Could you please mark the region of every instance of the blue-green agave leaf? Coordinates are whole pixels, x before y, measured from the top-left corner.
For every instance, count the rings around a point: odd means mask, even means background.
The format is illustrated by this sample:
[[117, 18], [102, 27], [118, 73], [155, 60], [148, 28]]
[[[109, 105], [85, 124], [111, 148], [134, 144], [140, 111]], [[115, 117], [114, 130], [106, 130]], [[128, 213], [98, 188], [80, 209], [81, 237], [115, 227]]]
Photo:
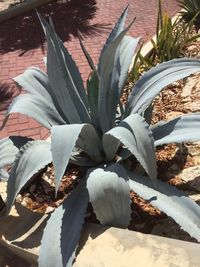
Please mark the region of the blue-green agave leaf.
[[129, 181], [130, 189], [137, 193], [141, 197], [146, 200], [155, 207], [159, 209], [175, 220], [181, 227], [185, 231], [191, 235], [189, 236], [196, 238], [200, 243], [200, 206], [182, 192], [173, 186], [169, 185], [165, 182], [159, 181], [158, 179], [156, 188], [154, 188], [152, 184], [147, 177], [139, 176], [133, 173], [129, 173], [129, 177], [130, 177]]
[[[60, 44], [60, 48], [63, 54], [63, 56], [66, 66], [69, 66], [68, 70], [70, 75], [71, 75], [72, 82], [73, 82], [77, 91], [81, 98], [80, 100], [83, 101], [86, 107], [88, 106], [87, 98], [84, 87], [82, 78], [78, 68], [75, 62], [71, 56], [68, 52], [60, 38], [57, 35], [55, 31], [55, 28], [51, 17], [49, 17], [49, 25], [51, 29], [55, 35], [59, 44]], [[45, 27], [46, 23], [41, 17], [39, 14], [40, 13], [37, 13], [45, 34], [47, 34], [46, 28]], [[46, 64], [45, 64], [47, 67], [47, 60], [46, 58]]]
[[148, 124], [151, 124], [152, 117], [154, 105], [152, 104], [151, 103], [145, 111], [144, 111], [142, 115], [145, 119]]
[[90, 158], [99, 163], [103, 160], [102, 153], [101, 154], [102, 146], [101, 142], [93, 126], [89, 124], [85, 124], [81, 131], [79, 135], [79, 137], [76, 143], [76, 147], [80, 149], [86, 153]]
[[105, 51], [105, 50], [112, 42], [124, 29], [126, 19], [128, 11], [128, 4], [127, 6], [122, 13], [114, 27], [111, 32], [108, 38], [105, 43], [103, 48], [101, 52], [100, 59], [101, 57]]
[[89, 200], [88, 193], [83, 182], [76, 187], [68, 197], [64, 200], [63, 204], [56, 209], [52, 214], [48, 222], [43, 234], [39, 256], [38, 262], [40, 267], [53, 267], [57, 266], [62, 267], [71, 267], [73, 261], [80, 237], [82, 227], [87, 206]]
[[7, 192], [7, 201], [6, 205], [7, 213], [9, 213], [13, 203], [17, 195], [22, 188], [39, 170], [43, 168], [52, 161], [52, 156], [50, 148], [50, 143], [45, 141], [30, 141], [23, 146], [22, 146], [17, 155], [12, 167], [8, 181]]
[[[88, 107], [88, 103], [86, 93], [84, 87], [82, 78], [78, 68], [75, 62], [72, 57], [69, 53], [67, 49], [65, 47], [61, 39], [57, 36], [53, 22], [51, 17], [49, 17], [49, 25], [51, 28], [51, 29], [55, 34], [57, 39], [60, 44], [61, 51], [62, 51], [65, 63], [68, 68], [69, 74], [70, 75], [71, 75], [72, 82], [73, 82], [75, 86], [75, 91], [76, 89], [81, 98], [80, 97], [80, 101], [83, 101], [85, 105], [85, 107]], [[41, 23], [45, 25], [45, 21], [44, 24], [41, 20]], [[46, 31], [44, 28], [44, 32], [46, 33]]]
[[0, 169], [1, 175], [0, 173], [0, 178], [7, 179], [9, 176], [7, 171], [3, 169], [5, 167], [12, 164], [13, 163], [18, 152], [21, 146], [22, 146], [26, 143], [31, 140], [30, 138], [18, 136], [9, 136], [11, 137], [7, 137], [0, 140]]
[[104, 169], [100, 168], [95, 169], [88, 173], [87, 186], [89, 194], [90, 201], [92, 205], [97, 218], [101, 223], [101, 224], [125, 228], [127, 227], [130, 221], [130, 216], [131, 212], [130, 205], [130, 196], [129, 192], [130, 190], [129, 186], [127, 182], [127, 174], [125, 170], [122, 165], [118, 164], [114, 164]]
[[15, 157], [19, 150], [13, 143], [11, 139], [11, 137], [7, 137], [0, 140], [0, 168], [4, 167], [13, 163], [15, 159]]
[[18, 84], [25, 90], [29, 93], [33, 95], [37, 95], [38, 96], [43, 97], [48, 101], [52, 102], [52, 100], [50, 94], [51, 91], [49, 82], [48, 77], [45, 73], [38, 68], [36, 67], [30, 67], [26, 69], [25, 72], [15, 77], [13, 80]]
[[164, 145], [162, 144], [177, 143], [188, 142], [199, 141], [200, 139], [200, 113], [195, 113], [193, 114], [189, 114], [178, 117], [167, 122], [162, 121], [151, 127], [155, 141], [155, 146]]
[[79, 40], [81, 48], [86, 58], [91, 69], [97, 74], [97, 69], [90, 55], [84, 45], [82, 41], [80, 36], [79, 35]]
[[84, 152], [80, 153], [80, 155], [78, 154], [71, 153], [73, 154], [70, 156], [70, 158], [69, 162], [75, 165], [80, 166], [88, 166], [86, 167], [96, 166], [97, 162], [96, 162], [90, 158], [85, 154], [82, 153]]
[[[117, 152], [119, 146], [114, 139], [114, 138], [120, 141], [136, 158], [151, 178], [154, 183], [157, 177], [157, 171], [155, 153], [154, 141], [151, 130], [150, 131], [149, 126], [144, 119], [144, 118], [137, 114], [132, 114], [120, 123], [116, 127], [112, 129], [103, 136], [103, 146], [106, 154], [109, 160], [113, 159]], [[113, 142], [111, 142], [111, 135], [113, 138]]]
[[69, 123], [77, 123], [88, 122], [90, 121], [89, 114], [87, 108], [85, 104], [86, 99], [86, 95], [83, 87], [81, 84], [80, 75], [74, 62], [71, 57], [68, 53], [63, 44], [51, 28], [48, 23], [41, 19], [46, 35], [48, 47], [47, 60], [47, 71], [50, 83], [57, 101], [58, 102], [63, 113]]
[[[127, 79], [128, 71], [134, 55], [137, 44], [138, 44], [139, 38], [134, 38], [129, 36], [125, 36], [122, 40], [119, 47], [115, 57], [115, 62], [113, 70], [112, 79], [112, 83], [109, 94], [111, 96], [108, 98], [108, 102], [107, 104], [109, 108], [108, 113], [109, 121], [111, 122], [110, 127], [115, 125], [116, 117], [116, 111], [120, 96], [123, 88]], [[117, 73], [119, 73], [119, 77], [118, 75]], [[118, 91], [117, 93], [117, 89], [118, 87]]]
[[99, 80], [98, 76], [96, 72], [92, 72], [87, 81], [87, 91], [89, 106], [90, 111], [90, 115], [92, 123], [96, 129], [97, 130], [100, 132], [99, 120], [98, 107], [98, 102], [99, 84]]
[[135, 85], [132, 90], [132, 93], [130, 94], [126, 108], [126, 117], [131, 113], [141, 113], [146, 110], [146, 109], [163, 88], [173, 82], [184, 78], [196, 72], [200, 71], [200, 60], [183, 58], [181, 59], [174, 59], [167, 62], [162, 63], [151, 69], [144, 74]]
[[63, 176], [70, 159], [72, 153], [75, 146], [79, 147], [86, 153], [91, 154], [92, 159], [96, 160], [101, 159], [101, 156], [98, 144], [99, 141], [94, 129], [91, 124], [73, 124], [70, 125], [53, 126], [51, 130], [51, 144], [53, 161], [55, 169], [55, 175], [56, 193], [57, 191], [61, 180]]
[[[7, 112], [6, 120], [11, 113], [20, 113], [28, 116], [34, 119], [44, 126], [45, 127], [49, 129], [53, 126], [51, 125], [57, 125], [64, 124], [65, 122], [59, 115], [57, 111], [55, 110], [54, 106], [51, 106], [49, 102], [43, 97], [38, 95], [24, 94], [18, 96], [13, 100], [8, 109]], [[7, 123], [5, 122], [3, 126]]]
[[133, 57], [135, 53], [135, 50], [137, 46], [140, 39], [140, 37], [138, 38], [134, 38], [130, 36], [125, 36], [122, 40], [119, 49], [119, 53], [120, 69], [119, 86], [118, 84], [119, 90], [120, 95], [127, 79], [128, 72], [131, 62], [132, 64]]
[[[112, 128], [115, 120], [117, 104], [118, 104], [120, 95], [121, 88], [119, 88], [119, 85], [122, 86], [124, 82], [125, 74], [125, 70], [130, 66], [126, 64], [132, 60], [130, 53], [131, 48], [133, 48], [133, 52], [134, 54], [134, 49], [137, 43], [138, 39], [131, 38], [125, 39], [120, 51], [120, 44], [128, 30], [132, 26], [133, 22], [124, 30], [109, 44], [101, 55], [99, 62], [98, 69], [100, 80], [99, 86], [98, 105], [99, 115], [100, 113], [99, 119], [102, 131], [104, 133]], [[130, 58], [127, 58], [129, 54]]]
[[77, 91], [77, 99], [78, 97], [77, 103], [79, 100], [81, 107], [78, 108], [80, 108], [80, 112], [81, 112], [83, 108], [83, 112], [86, 112], [86, 116], [88, 117], [88, 102], [86, 92], [84, 87], [82, 78], [78, 68], [75, 62], [71, 56], [68, 51], [65, 47], [62, 41], [59, 38], [60, 44], [60, 46], [63, 53], [66, 66], [68, 66], [69, 75], [71, 76], [71, 80], [74, 85], [74, 86]]
[[22, 74], [14, 78], [14, 81], [24, 88], [28, 93], [37, 97], [41, 97], [42, 98], [42, 102], [45, 102], [45, 106], [47, 106], [49, 110], [50, 109], [55, 110], [56, 116], [58, 117], [58, 121], [61, 121], [65, 123], [68, 123], [68, 121], [63, 114], [61, 107], [56, 98], [55, 94], [50, 85], [49, 80], [47, 74], [43, 72], [38, 68], [34, 67], [30, 67]]

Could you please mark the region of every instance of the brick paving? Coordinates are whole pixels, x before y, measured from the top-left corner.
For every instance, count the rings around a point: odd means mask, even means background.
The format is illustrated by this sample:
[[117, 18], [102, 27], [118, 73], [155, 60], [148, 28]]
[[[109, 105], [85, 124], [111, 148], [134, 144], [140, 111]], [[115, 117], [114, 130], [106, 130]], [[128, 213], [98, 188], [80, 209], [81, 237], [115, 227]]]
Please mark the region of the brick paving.
[[[70, 0], [72, 1], [61, 0], [41, 7], [37, 10], [45, 17], [52, 16], [56, 30], [77, 63], [84, 81], [87, 79], [90, 69], [80, 48], [77, 38], [78, 31], [82, 35], [84, 44], [96, 64], [100, 53], [100, 51], [110, 30], [118, 18], [125, 6], [129, 3], [130, 5], [127, 24], [136, 16], [136, 20], [128, 34], [136, 37], [141, 36], [142, 40], [146, 41], [155, 33], [155, 29], [157, 13], [157, 6], [158, 0]], [[34, 11], [28, 13], [0, 24], [0, 123], [2, 123], [4, 116], [6, 107], [12, 98], [19, 93], [19, 89], [17, 89], [11, 79], [20, 74], [29, 66], [37, 66], [44, 70], [43, 58], [45, 55], [45, 39], [36, 15]], [[0, 138], [10, 135], [15, 135], [28, 136], [37, 139], [45, 139], [48, 135], [48, 131], [32, 119], [20, 114], [13, 114], [10, 117], [5, 128], [0, 133]], [[179, 9], [175, 0], [163, 0], [163, 8], [167, 10], [171, 16], [175, 15]]]

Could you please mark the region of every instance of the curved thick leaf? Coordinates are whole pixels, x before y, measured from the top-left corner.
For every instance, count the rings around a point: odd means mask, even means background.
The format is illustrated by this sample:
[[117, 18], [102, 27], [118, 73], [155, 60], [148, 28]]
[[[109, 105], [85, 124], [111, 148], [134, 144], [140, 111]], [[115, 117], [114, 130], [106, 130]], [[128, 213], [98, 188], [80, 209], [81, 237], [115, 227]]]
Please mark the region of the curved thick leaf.
[[57, 192], [60, 182], [63, 176], [71, 156], [73, 150], [78, 140], [79, 147], [87, 153], [91, 153], [92, 159], [94, 160], [100, 158], [100, 152], [98, 144], [99, 141], [94, 129], [91, 125], [87, 124], [71, 124], [73, 125], [53, 126], [51, 130], [51, 144], [53, 161], [55, 169], [55, 176], [56, 192]]
[[52, 214], [48, 222], [43, 234], [39, 256], [38, 262], [40, 267], [53, 267], [57, 266], [62, 267], [68, 267], [72, 266], [73, 261], [80, 237], [81, 230], [84, 220], [85, 213], [87, 208], [88, 201], [88, 193], [85, 187], [85, 183], [78, 185], [72, 192], [64, 201], [62, 205], [57, 208]]
[[21, 146], [22, 146], [26, 143], [32, 139], [30, 139], [26, 137], [16, 136], [9, 136], [11, 137], [7, 137], [0, 140], [0, 178], [2, 178], [7, 179], [9, 176], [7, 172], [7, 171], [4, 170], [3, 167], [10, 165], [14, 162], [16, 155], [18, 152]]
[[7, 193], [7, 201], [6, 205], [7, 209], [7, 213], [9, 213], [12, 205], [17, 195], [22, 188], [39, 170], [43, 168], [52, 161], [52, 159], [50, 147], [50, 143], [43, 141], [31, 141], [21, 147], [19, 151], [13, 164], [8, 182]]
[[7, 137], [0, 140], [0, 168], [4, 167], [13, 163], [15, 159], [15, 157], [19, 150], [13, 143], [11, 139], [12, 138]]
[[76, 147], [79, 148], [85, 152], [90, 158], [98, 163], [99, 163], [103, 160], [101, 151], [102, 149], [103, 151], [101, 142], [93, 126], [89, 124], [85, 124], [81, 131], [78, 139], [76, 143]]
[[157, 185], [155, 189], [147, 177], [137, 176], [132, 173], [129, 173], [130, 178], [129, 181], [130, 188], [135, 192], [141, 197], [150, 202], [154, 206], [162, 211], [175, 220], [181, 227], [184, 230], [190, 234], [190, 236], [196, 238], [200, 243], [200, 206], [191, 199], [185, 195], [185, 194], [174, 187], [169, 185], [165, 182], [157, 181]]
[[[120, 123], [119, 125], [112, 129], [103, 136], [103, 146], [106, 154], [109, 160], [113, 159], [118, 149], [119, 145], [114, 139], [115, 138], [121, 142], [136, 158], [148, 174], [154, 183], [156, 180], [157, 172], [154, 143], [151, 130], [149, 129], [149, 125], [145, 122], [144, 118], [137, 114], [132, 114]], [[111, 137], [109, 136], [113, 136], [113, 142], [111, 142]]]
[[[51, 125], [57, 125], [64, 124], [65, 122], [59, 115], [57, 111], [55, 109], [53, 105], [51, 107], [49, 102], [45, 98], [38, 95], [24, 94], [22, 94], [15, 98], [8, 108], [7, 113], [8, 115], [12, 113], [20, 113], [28, 116], [34, 119], [40, 123], [45, 127], [49, 129], [53, 126]], [[6, 124], [5, 122], [3, 126]]]
[[131, 63], [133, 59], [134, 53], [135, 55], [135, 50], [137, 46], [140, 39], [140, 37], [136, 38], [134, 38], [130, 36], [125, 36], [121, 42], [120, 44], [119, 51], [120, 68], [120, 72], [119, 85], [118, 84], [119, 90], [120, 95], [127, 79], [128, 71]]
[[29, 93], [33, 95], [38, 95], [36, 96], [44, 97], [49, 103], [49, 101], [53, 104], [50, 93], [51, 91], [49, 82], [48, 77], [45, 73], [38, 68], [36, 67], [30, 67], [26, 69], [24, 73], [19, 75], [14, 78], [14, 81], [21, 86], [25, 90]]
[[51, 87], [49, 81], [47, 74], [43, 72], [38, 68], [34, 67], [30, 67], [22, 74], [14, 78], [15, 82], [19, 84], [21, 86], [28, 92], [32, 95], [35, 95], [41, 97], [45, 103], [45, 106], [49, 106], [51, 110], [52, 109], [55, 109], [58, 116], [59, 120], [65, 121], [65, 123], [69, 123], [67, 119], [64, 115], [61, 108]]
[[150, 128], [152, 129], [153, 136], [155, 140], [155, 146], [164, 145], [162, 144], [177, 143], [188, 142], [199, 141], [200, 139], [200, 113], [196, 113], [192, 114], [189, 114], [178, 117], [167, 122], [160, 122]]
[[89, 122], [90, 120], [88, 111], [86, 105], [86, 95], [82, 83], [79, 72], [74, 62], [62, 43], [55, 33], [48, 24], [42, 18], [41, 20], [42, 24], [45, 29], [48, 47], [47, 62], [47, 71], [52, 90], [55, 97], [60, 106], [63, 113], [69, 123], [76, 123]]
[[[110, 97], [108, 100], [107, 106], [109, 107], [108, 111], [108, 115], [110, 123], [110, 128], [115, 125], [116, 115], [116, 111], [119, 100], [122, 90], [124, 87], [127, 77], [129, 68], [133, 58], [137, 44], [138, 44], [139, 38], [134, 38], [129, 36], [125, 36], [122, 40], [118, 49], [119, 51], [116, 52], [115, 61], [120, 63], [114, 65], [112, 79], [113, 87], [111, 84], [110, 93]], [[119, 77], [115, 74], [119, 73]], [[118, 88], [118, 92], [116, 91]], [[115, 84], [118, 83], [117, 85]]]
[[90, 201], [92, 205], [97, 218], [102, 224], [112, 226], [125, 228], [129, 225], [131, 212], [130, 205], [130, 196], [129, 192], [130, 190], [129, 186], [127, 182], [127, 174], [125, 169], [119, 164], [115, 164], [103, 169], [99, 168], [92, 171], [88, 174], [87, 185]]
[[186, 77], [193, 73], [200, 71], [200, 60], [183, 58], [184, 59], [177, 59], [171, 60], [167, 62], [162, 63], [151, 69], [144, 74], [135, 85], [132, 90], [132, 93], [130, 94], [126, 108], [126, 117], [131, 113], [142, 113], [150, 104], [163, 88], [173, 82]]

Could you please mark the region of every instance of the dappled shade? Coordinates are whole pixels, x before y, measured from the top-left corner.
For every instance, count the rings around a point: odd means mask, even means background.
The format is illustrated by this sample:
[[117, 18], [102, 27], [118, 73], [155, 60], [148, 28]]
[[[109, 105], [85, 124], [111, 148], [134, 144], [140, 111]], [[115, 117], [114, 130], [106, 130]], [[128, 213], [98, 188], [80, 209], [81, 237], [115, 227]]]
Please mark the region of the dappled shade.
[[[97, 9], [97, 5], [96, 0], [73, 0], [69, 1], [53, 1], [49, 4], [41, 6], [37, 11], [46, 19], [51, 16], [55, 26], [56, 31], [63, 41], [70, 41], [72, 37], [77, 37], [79, 33], [82, 37], [88, 36], [93, 36], [100, 33], [105, 30], [108, 25], [95, 23], [93, 24], [91, 21], [95, 16]], [[36, 48], [40, 46], [44, 49], [44, 45], [45, 37], [41, 26], [38, 18], [35, 11], [32, 11], [17, 17], [5, 22], [0, 24], [0, 53], [4, 54], [11, 51], [20, 50], [22, 55], [28, 51]]]
[[15, 86], [13, 85], [15, 84], [7, 83], [2, 83], [4, 84], [0, 84], [0, 111], [5, 110], [7, 109], [13, 98], [15, 96], [20, 93], [20, 90], [17, 90]]

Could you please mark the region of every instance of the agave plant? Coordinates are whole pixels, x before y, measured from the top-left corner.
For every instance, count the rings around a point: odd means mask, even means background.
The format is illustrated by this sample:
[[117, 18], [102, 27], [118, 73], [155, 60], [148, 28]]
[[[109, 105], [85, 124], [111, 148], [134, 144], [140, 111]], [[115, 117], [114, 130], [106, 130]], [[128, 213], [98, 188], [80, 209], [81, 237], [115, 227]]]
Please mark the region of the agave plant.
[[[89, 200], [101, 224], [126, 228], [129, 224], [131, 211], [130, 204], [130, 190], [134, 191], [173, 218], [188, 233], [200, 242], [200, 208], [196, 203], [172, 186], [157, 180], [157, 176], [155, 150], [156, 146], [173, 142], [195, 141], [200, 139], [200, 113], [192, 114], [179, 117], [168, 122], [162, 122], [150, 126], [151, 110], [151, 104], [155, 98], [165, 86], [200, 70], [200, 60], [184, 59], [177, 59], [159, 65], [144, 74], [134, 87], [125, 106], [120, 103], [120, 98], [126, 79], [131, 60], [139, 39], [125, 36], [132, 23], [124, 29], [127, 12], [127, 7], [122, 14], [108, 38], [101, 52], [99, 62], [96, 67], [81, 41], [81, 46], [93, 71], [87, 82], [87, 92], [84, 88], [81, 76], [75, 63], [55, 32], [52, 22], [48, 23], [40, 18], [47, 40], [48, 49], [47, 58], [47, 74], [34, 67], [28, 69], [21, 75], [15, 78], [16, 82], [28, 92], [17, 97], [8, 109], [7, 119], [10, 113], [19, 112], [32, 117], [51, 130], [51, 143], [44, 141], [30, 141], [21, 147], [15, 158], [8, 180], [6, 210], [8, 214], [17, 195], [26, 182], [41, 168], [53, 160], [55, 175], [56, 193], [59, 187], [62, 177], [69, 162], [88, 168], [87, 174], [58, 208], [52, 214], [44, 230], [39, 257], [39, 266], [72, 266]], [[144, 170], [146, 177], [128, 169], [125, 163], [131, 156], [135, 157], [138, 163]]]

